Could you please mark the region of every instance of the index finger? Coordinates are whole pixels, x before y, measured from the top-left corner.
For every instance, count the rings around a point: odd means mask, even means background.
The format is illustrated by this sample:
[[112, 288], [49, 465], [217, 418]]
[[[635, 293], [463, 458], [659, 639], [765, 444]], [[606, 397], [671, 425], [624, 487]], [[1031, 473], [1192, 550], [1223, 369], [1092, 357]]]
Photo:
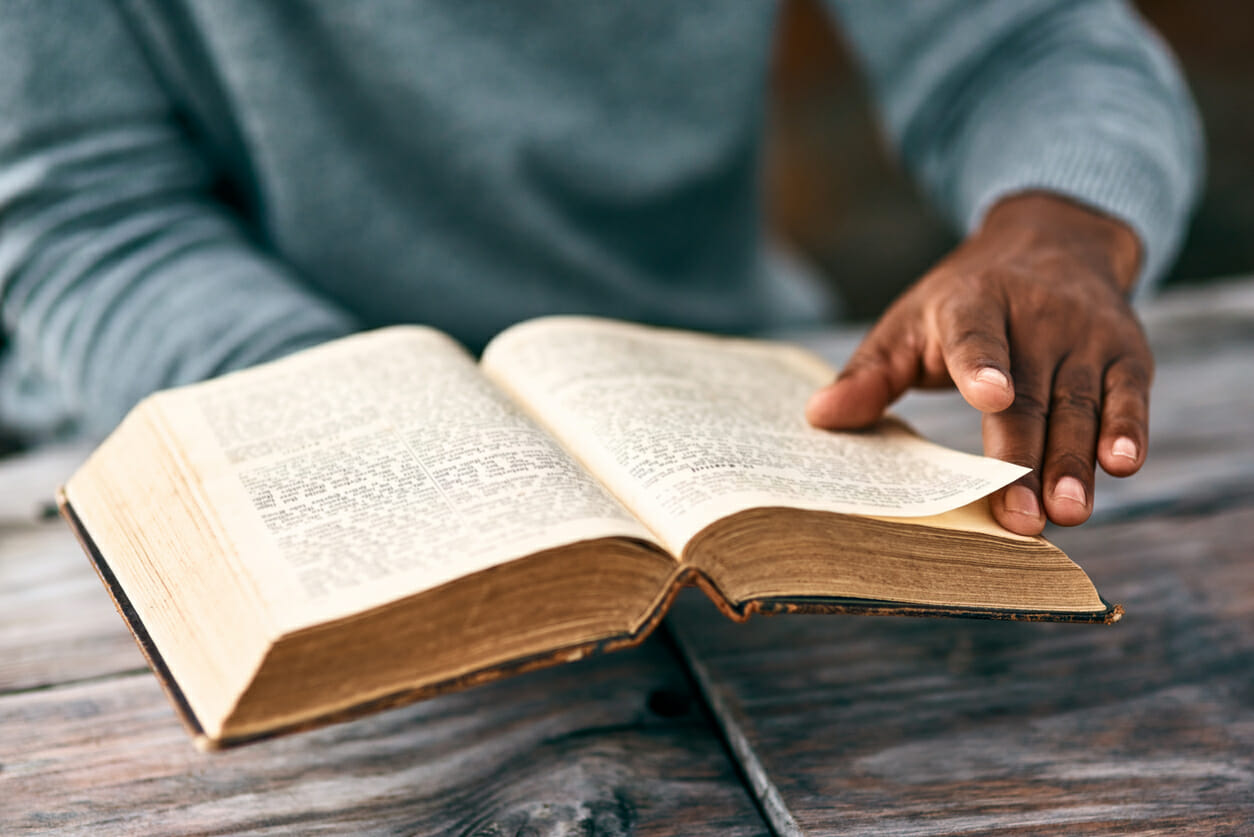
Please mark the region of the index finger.
[[940, 307], [937, 316], [937, 324], [944, 361], [950, 377], [969, 405], [984, 413], [999, 412], [1011, 406], [1016, 396], [1010, 372], [1010, 355], [1004, 309], [987, 301], [967, 299], [950, 302]]

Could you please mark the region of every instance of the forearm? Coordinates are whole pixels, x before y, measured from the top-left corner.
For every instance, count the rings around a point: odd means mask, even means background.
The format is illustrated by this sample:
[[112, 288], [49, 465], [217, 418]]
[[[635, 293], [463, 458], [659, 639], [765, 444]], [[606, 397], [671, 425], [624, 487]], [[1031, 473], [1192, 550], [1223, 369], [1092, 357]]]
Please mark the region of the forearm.
[[192, 163], [184, 159], [187, 171], [175, 176], [177, 151], [162, 155], [148, 142], [133, 150], [133, 158], [118, 151], [121, 142], [114, 143], [108, 160], [70, 160], [46, 147], [25, 160], [40, 171], [37, 179], [0, 195], [6, 218], [0, 269], [0, 304], [13, 352], [29, 374], [47, 378], [92, 434], [107, 431], [137, 400], [157, 389], [212, 377], [351, 330], [349, 317], [301, 287], [284, 266], [256, 250], [225, 211], [200, 194]]
[[[353, 326], [346, 313], [304, 288], [292, 273], [249, 241], [230, 212], [212, 199], [213, 175], [179, 125], [141, 61], [126, 51], [125, 35], [104, 4], [75, 3], [75, 27], [63, 22], [53, 5], [26, 7], [0, 22], [0, 42], [14, 46], [3, 59], [10, 70], [0, 82], [0, 110], [7, 115], [0, 134], [0, 315], [7, 342], [0, 367], [0, 422], [17, 423], [26, 434], [47, 431], [38, 424], [75, 419], [92, 434], [106, 432], [136, 400], [159, 388], [198, 380], [348, 332]], [[54, 87], [42, 93], [28, 81], [32, 74]]]
[[976, 230], [988, 209], [1008, 195], [1038, 189], [1061, 195], [1120, 220], [1137, 233], [1142, 249], [1140, 285], [1158, 281], [1178, 246], [1197, 187], [1201, 164], [1201, 141], [1195, 112], [1171, 56], [1131, 10], [1121, 2], [959, 2], [904, 5], [890, 2], [835, 4], [863, 55], [888, 130], [908, 166], [962, 231]]

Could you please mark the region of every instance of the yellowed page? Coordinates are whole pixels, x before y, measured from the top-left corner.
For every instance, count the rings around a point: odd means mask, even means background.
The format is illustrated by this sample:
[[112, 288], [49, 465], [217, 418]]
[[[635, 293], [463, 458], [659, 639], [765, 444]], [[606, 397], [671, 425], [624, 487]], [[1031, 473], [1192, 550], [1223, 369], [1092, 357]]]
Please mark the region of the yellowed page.
[[975, 501], [1027, 472], [1019, 466], [953, 451], [922, 440], [900, 425], [885, 422], [875, 433], [835, 433], [813, 429], [803, 419], [806, 398], [835, 374], [825, 363], [801, 349], [780, 344], [712, 337], [586, 318], [564, 317], [530, 321], [502, 333], [489, 345], [482, 364], [485, 372], [524, 403], [678, 555], [693, 534], [720, 518], [750, 508], [778, 505], [846, 513], [906, 517], [940, 514]]
[[160, 414], [179, 439], [191, 471], [200, 478], [207, 509], [217, 517], [265, 601], [274, 607], [280, 624], [289, 629], [362, 610], [537, 551], [587, 539], [616, 536], [651, 539], [649, 532], [542, 429], [481, 375], [470, 356], [446, 336], [427, 328], [397, 327], [340, 340], [267, 365], [156, 396]]

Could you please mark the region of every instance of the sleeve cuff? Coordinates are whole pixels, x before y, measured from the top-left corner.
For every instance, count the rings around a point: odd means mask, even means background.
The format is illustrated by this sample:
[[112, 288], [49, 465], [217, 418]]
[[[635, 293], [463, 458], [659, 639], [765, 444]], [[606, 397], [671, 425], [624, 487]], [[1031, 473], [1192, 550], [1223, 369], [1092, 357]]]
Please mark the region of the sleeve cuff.
[[1103, 148], [1096, 143], [1082, 148], [1073, 145], [1052, 148], [1042, 153], [1027, 155], [1021, 164], [993, 179], [982, 182], [978, 198], [968, 201], [969, 210], [963, 222], [967, 232], [977, 228], [990, 208], [1001, 199], [1017, 193], [1034, 190], [1054, 192], [1115, 218], [1129, 225], [1138, 236], [1142, 247], [1140, 272], [1136, 288], [1139, 296], [1158, 284], [1176, 255], [1182, 240], [1184, 227], [1179, 194], [1188, 187], [1163, 176], [1155, 163], [1126, 148]]

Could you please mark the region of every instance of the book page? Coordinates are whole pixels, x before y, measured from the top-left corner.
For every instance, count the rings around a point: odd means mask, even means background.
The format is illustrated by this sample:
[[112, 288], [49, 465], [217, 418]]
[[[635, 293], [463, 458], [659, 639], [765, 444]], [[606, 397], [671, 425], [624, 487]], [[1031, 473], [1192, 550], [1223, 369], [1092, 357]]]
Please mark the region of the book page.
[[811, 354], [789, 345], [697, 335], [585, 318], [547, 318], [513, 327], [491, 343], [482, 362], [485, 371], [522, 401], [677, 554], [694, 534], [718, 519], [749, 508], [779, 506], [892, 517], [934, 515], [968, 504], [1026, 473], [1023, 467], [947, 449], [920, 439], [899, 423], [885, 421], [874, 432], [840, 433], [814, 429], [804, 420], [803, 407], [812, 391], [831, 380], [835, 371]]
[[156, 403], [202, 485], [203, 491], [266, 601], [282, 603], [281, 612], [297, 622], [323, 620], [407, 595], [527, 554], [581, 540], [617, 536], [650, 540], [649, 532], [539, 426], [480, 374], [471, 357], [447, 336], [426, 328], [397, 327], [340, 340], [267, 365], [156, 396]]

